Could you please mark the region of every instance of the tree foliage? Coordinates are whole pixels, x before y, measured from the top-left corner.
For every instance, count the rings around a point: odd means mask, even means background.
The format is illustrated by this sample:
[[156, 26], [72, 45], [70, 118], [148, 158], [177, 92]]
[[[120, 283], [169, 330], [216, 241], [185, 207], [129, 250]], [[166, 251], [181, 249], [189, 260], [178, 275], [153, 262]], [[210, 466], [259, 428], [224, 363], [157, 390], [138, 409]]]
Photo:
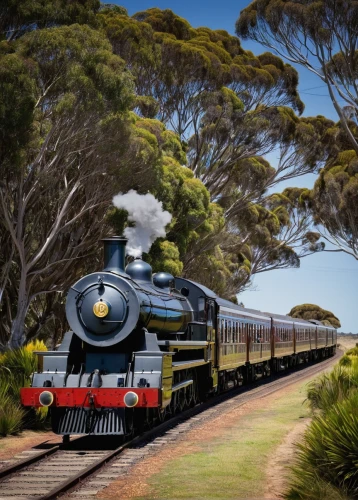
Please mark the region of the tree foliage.
[[0, 29], [1, 33], [0, 38], [5, 38], [8, 40], [13, 40], [21, 36], [25, 33], [37, 29], [75, 23], [86, 24], [95, 24], [96, 20], [95, 14], [99, 10], [100, 4], [99, 0], [2, 0], [0, 7]]
[[316, 223], [324, 227], [324, 237], [341, 250], [353, 256], [358, 260], [358, 158], [355, 150], [346, 150], [338, 154], [335, 160], [330, 162], [321, 170], [312, 192], [312, 204], [314, 212], [314, 218]]
[[[209, 190], [213, 200], [228, 185], [234, 185], [241, 194], [239, 205], [244, 197], [245, 184], [249, 176], [245, 175], [241, 186], [238, 170], [245, 168], [245, 162], [270, 151], [276, 146], [289, 140], [299, 120], [286, 105], [290, 105], [300, 113], [304, 108], [297, 92], [298, 76], [294, 69], [272, 54], [265, 53], [257, 57], [241, 48], [239, 39], [222, 30], [211, 30], [207, 28], [193, 29], [189, 23], [169, 10], [162, 10], [155, 8], [135, 14], [132, 18], [109, 11], [100, 15], [101, 23], [116, 53], [122, 57], [135, 77], [136, 91], [138, 95], [138, 110], [146, 116], [156, 117], [175, 131], [187, 146], [188, 165]], [[262, 194], [263, 185], [269, 181], [273, 185], [274, 169], [262, 169], [258, 187], [252, 190], [251, 200]], [[294, 169], [291, 163], [291, 176], [296, 175], [302, 164]]]
[[320, 321], [324, 324], [330, 325], [336, 328], [341, 328], [341, 324], [338, 318], [331, 312], [327, 310], [323, 309], [317, 305], [311, 304], [302, 304], [296, 306], [292, 308], [288, 315], [294, 318], [299, 318], [307, 320], [316, 320]]
[[357, 120], [358, 104], [357, 84], [358, 60], [357, 42], [358, 36], [358, 6], [356, 1], [352, 0], [307, 0], [290, 1], [284, 0], [255, 0], [247, 8], [243, 10], [236, 24], [236, 31], [239, 36], [253, 39], [274, 50], [289, 61], [302, 65], [319, 77], [327, 87], [330, 97], [353, 149], [358, 153], [358, 143], [356, 138], [351, 132], [348, 122], [351, 117]]

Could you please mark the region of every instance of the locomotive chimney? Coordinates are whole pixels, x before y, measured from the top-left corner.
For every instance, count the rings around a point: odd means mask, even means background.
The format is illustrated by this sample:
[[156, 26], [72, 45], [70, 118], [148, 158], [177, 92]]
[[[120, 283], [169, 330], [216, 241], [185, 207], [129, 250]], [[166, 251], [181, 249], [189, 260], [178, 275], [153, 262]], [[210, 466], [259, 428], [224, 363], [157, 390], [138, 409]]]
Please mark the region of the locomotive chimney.
[[125, 273], [125, 252], [126, 244], [128, 240], [121, 236], [112, 236], [114, 237], [105, 238], [101, 240], [104, 245], [104, 271], [118, 273]]

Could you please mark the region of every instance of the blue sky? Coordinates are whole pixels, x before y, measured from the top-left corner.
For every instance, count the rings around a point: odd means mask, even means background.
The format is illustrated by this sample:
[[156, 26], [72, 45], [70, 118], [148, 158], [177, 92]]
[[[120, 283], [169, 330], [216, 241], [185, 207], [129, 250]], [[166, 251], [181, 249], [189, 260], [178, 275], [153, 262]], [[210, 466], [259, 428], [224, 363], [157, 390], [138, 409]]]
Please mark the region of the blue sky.
[[[301, 259], [301, 268], [266, 272], [255, 276], [252, 289], [240, 294], [239, 299], [248, 307], [276, 313], [288, 313], [293, 306], [304, 303], [313, 303], [330, 310], [340, 318], [342, 325], [342, 331], [358, 333], [358, 323], [356, 319], [358, 270], [358, 263], [354, 258], [342, 253], [330, 253], [324, 252]], [[193, 27], [207, 26], [213, 29], [224, 29], [234, 35], [235, 22], [241, 10], [249, 4], [248, 0], [227, 0], [220, 2], [209, 0], [205, 2], [164, 0], [123, 0], [114, 2], [125, 7], [130, 15], [151, 7], [168, 8], [189, 21]], [[300, 75], [299, 91], [306, 106], [304, 116], [324, 115], [336, 121], [337, 116], [325, 89], [321, 81], [307, 70], [297, 67]], [[280, 191], [288, 185], [312, 187], [315, 179], [315, 175], [309, 175], [279, 186]], [[243, 41], [241, 46], [258, 54], [267, 50], [256, 43]], [[274, 164], [274, 154], [269, 159]]]

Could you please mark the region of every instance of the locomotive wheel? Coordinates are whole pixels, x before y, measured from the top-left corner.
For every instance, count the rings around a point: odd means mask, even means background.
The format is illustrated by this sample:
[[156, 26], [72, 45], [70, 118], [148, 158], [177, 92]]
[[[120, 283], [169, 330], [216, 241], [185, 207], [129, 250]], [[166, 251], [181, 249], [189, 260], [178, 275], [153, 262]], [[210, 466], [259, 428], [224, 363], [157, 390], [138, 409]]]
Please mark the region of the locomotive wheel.
[[236, 387], [240, 386], [240, 374], [239, 369], [237, 369], [235, 370], [234, 379], [234, 387]]
[[186, 388], [179, 390], [178, 399], [178, 409], [180, 412], [183, 411], [186, 405]]
[[69, 444], [70, 442], [70, 435], [66, 434], [68, 435], [63, 435], [62, 438], [62, 443], [65, 444]]
[[157, 418], [160, 423], [164, 422], [165, 418], [166, 420], [167, 413], [167, 409], [168, 407], [163, 408], [165, 409], [158, 409], [158, 413]]
[[193, 406], [194, 400], [194, 387], [195, 381], [192, 382], [194, 383], [190, 385], [186, 388], [185, 399], [185, 403], [186, 407], [188, 407]]
[[169, 407], [169, 413], [174, 416], [177, 413], [178, 409], [178, 391], [177, 391], [173, 393], [172, 394], [172, 398]]
[[125, 411], [125, 425], [126, 433], [125, 431], [126, 436], [131, 436], [134, 432], [134, 416], [133, 409], [126, 408]]
[[[186, 389], [188, 388], [183, 388], [176, 392], [178, 393], [177, 400], [177, 408], [180, 412], [184, 410], [186, 403]], [[187, 380], [186, 377], [186, 371], [182, 372], [179, 372], [179, 374], [178, 381], [181, 382]]]
[[153, 428], [155, 424], [153, 410], [149, 408], [147, 408], [146, 411], [146, 424], [145, 426], [147, 430], [149, 430]]
[[219, 393], [224, 392], [226, 389], [227, 384], [226, 377], [226, 373], [224, 372], [220, 372], [219, 375], [219, 385], [218, 383], [219, 389]]

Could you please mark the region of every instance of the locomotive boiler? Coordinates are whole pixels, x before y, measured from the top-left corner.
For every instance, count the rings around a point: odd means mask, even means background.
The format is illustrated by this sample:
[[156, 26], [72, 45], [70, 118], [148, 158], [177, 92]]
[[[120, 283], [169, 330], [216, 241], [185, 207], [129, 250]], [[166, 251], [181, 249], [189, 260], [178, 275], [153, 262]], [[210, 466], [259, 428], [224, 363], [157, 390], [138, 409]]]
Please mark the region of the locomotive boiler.
[[200, 284], [184, 278], [175, 278], [164, 271], [152, 275], [151, 265], [137, 258], [125, 267], [125, 237], [104, 238], [104, 267], [102, 271], [82, 277], [69, 290], [66, 303], [66, 315], [71, 328], [56, 351], [39, 352], [39, 369], [33, 374], [31, 387], [21, 389], [21, 397], [23, 405], [35, 407], [46, 406], [50, 408], [53, 431], [67, 438], [72, 434], [114, 434], [125, 435], [201, 401], [210, 393], [262, 377], [300, 363], [323, 358], [336, 352], [336, 329], [317, 322], [298, 319], [243, 308], [219, 297], [211, 290]]

